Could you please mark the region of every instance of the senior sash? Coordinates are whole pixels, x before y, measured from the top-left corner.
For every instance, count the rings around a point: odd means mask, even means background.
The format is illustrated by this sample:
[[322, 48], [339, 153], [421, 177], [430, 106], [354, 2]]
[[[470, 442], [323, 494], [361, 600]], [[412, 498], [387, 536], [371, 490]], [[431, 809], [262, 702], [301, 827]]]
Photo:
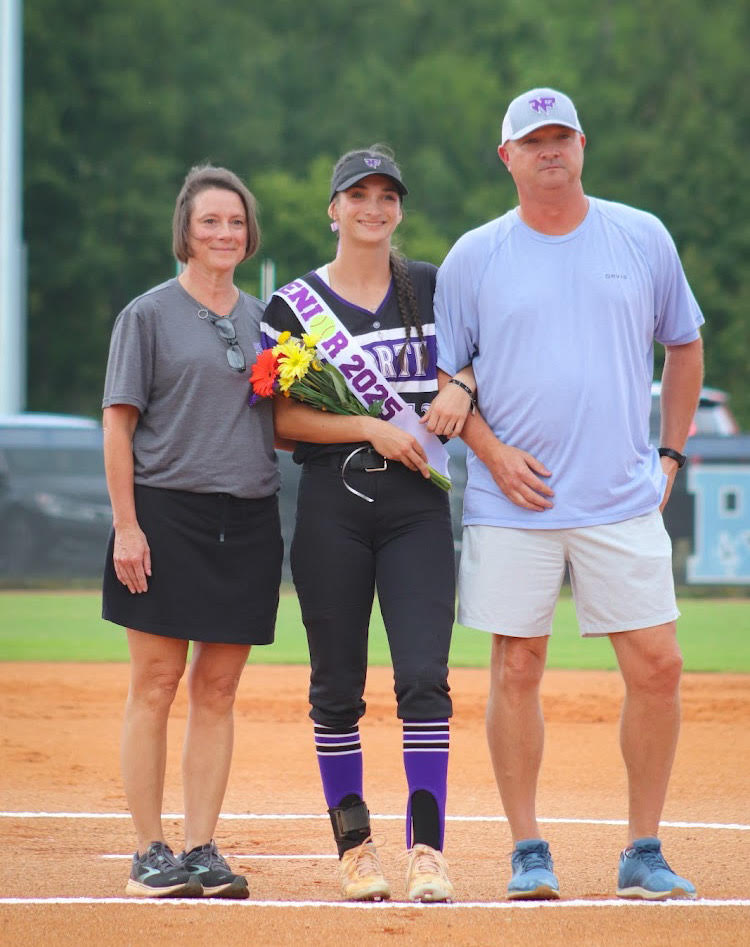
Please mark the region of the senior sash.
[[424, 449], [429, 465], [443, 475], [448, 476], [448, 454], [439, 438], [421, 424], [413, 407], [403, 400], [380, 371], [374, 359], [368, 357], [331, 308], [315, 289], [306, 280], [298, 279], [278, 289], [273, 295], [282, 298], [299, 320], [306, 332], [321, 337], [317, 345], [326, 359], [340, 371], [349, 389], [366, 408], [377, 401], [383, 401], [380, 418], [391, 422], [414, 437]]

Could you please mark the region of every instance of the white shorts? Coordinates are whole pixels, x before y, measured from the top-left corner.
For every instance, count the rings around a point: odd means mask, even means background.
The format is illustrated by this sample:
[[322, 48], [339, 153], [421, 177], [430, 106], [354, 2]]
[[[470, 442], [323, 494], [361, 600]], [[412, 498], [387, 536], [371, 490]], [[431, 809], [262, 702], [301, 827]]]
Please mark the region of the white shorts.
[[464, 526], [459, 576], [459, 623], [484, 631], [515, 637], [537, 637], [551, 634], [553, 615], [567, 563], [581, 636], [597, 636], [665, 624], [679, 617], [675, 598], [670, 539], [658, 510], [620, 523], [556, 530], [532, 530], [482, 525]]

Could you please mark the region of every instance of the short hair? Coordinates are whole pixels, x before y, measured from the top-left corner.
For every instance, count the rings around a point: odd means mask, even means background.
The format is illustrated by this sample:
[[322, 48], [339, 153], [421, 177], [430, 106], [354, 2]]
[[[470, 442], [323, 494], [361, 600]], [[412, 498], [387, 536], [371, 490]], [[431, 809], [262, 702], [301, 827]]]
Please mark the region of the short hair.
[[236, 174], [226, 168], [206, 165], [192, 167], [187, 174], [177, 198], [173, 218], [173, 253], [177, 260], [186, 264], [189, 257], [189, 234], [190, 220], [196, 196], [204, 190], [215, 188], [231, 191], [237, 194], [244, 206], [247, 222], [247, 239], [246, 250], [243, 262], [253, 256], [260, 246], [260, 229], [257, 218], [257, 203], [254, 196]]

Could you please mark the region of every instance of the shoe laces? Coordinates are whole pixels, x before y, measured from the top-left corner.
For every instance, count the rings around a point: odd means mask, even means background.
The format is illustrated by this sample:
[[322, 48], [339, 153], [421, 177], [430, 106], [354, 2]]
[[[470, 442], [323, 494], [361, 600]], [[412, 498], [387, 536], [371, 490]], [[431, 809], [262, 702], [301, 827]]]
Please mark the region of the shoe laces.
[[671, 871], [659, 848], [649, 847], [645, 848], [631, 848], [632, 853], [631, 857], [637, 858], [641, 863], [645, 864], [648, 869], [652, 871], [664, 868]]
[[532, 850], [513, 854], [514, 867], [517, 871], [526, 872], [539, 868], [547, 870], [551, 870], [550, 861], [550, 857], [546, 851], [539, 849], [532, 849]]
[[228, 865], [214, 843], [210, 842], [205, 844], [197, 849], [194, 849], [186, 855], [192, 855], [191, 861], [196, 861], [202, 865], [210, 869], [216, 869], [218, 868], [227, 869]]
[[429, 846], [421, 844], [417, 844], [411, 849], [406, 852], [405, 856], [411, 858], [411, 871], [422, 874], [445, 875], [445, 862], [444, 857], [441, 852]]
[[179, 861], [169, 847], [164, 843], [153, 843], [145, 852], [142, 860], [150, 867], [161, 867], [165, 866], [172, 867], [179, 867]]
[[379, 875], [382, 871], [374, 844], [372, 838], [368, 838], [359, 846], [352, 850], [355, 854], [349, 859], [350, 869], [353, 873], [361, 877], [375, 873]]

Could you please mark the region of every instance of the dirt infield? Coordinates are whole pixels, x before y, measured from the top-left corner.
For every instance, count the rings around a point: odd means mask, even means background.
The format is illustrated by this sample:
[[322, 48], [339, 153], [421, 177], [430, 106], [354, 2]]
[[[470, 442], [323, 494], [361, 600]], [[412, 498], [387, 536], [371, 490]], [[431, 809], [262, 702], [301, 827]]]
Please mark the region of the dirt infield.
[[[622, 686], [616, 673], [549, 671], [544, 684], [547, 744], [537, 807], [554, 854], [563, 897], [559, 903], [515, 905], [503, 899], [509, 871], [510, 836], [499, 805], [485, 743], [483, 722], [487, 671], [456, 668], [451, 677], [454, 700], [446, 849], [457, 898], [451, 906], [417, 906], [397, 901], [403, 897], [403, 813], [406, 791], [389, 669], [373, 669], [368, 682], [368, 712], [362, 725], [367, 798], [395, 902], [374, 907], [340, 904], [329, 827], [323, 808], [307, 712], [305, 668], [250, 666], [243, 678], [238, 701], [235, 759], [217, 839], [235, 866], [250, 877], [250, 902], [120, 902], [134, 843], [119, 778], [119, 731], [128, 673], [126, 665], [0, 664], [0, 831], [4, 852], [0, 865], [0, 941], [4, 944], [102, 945], [163, 944], [188, 937], [191, 943], [289, 945], [434, 945], [668, 945], [747, 945], [750, 941], [750, 902], [745, 884], [750, 844], [750, 675], [686, 675], [683, 686], [683, 729], [661, 833], [670, 862], [696, 882], [701, 900], [648, 905], [614, 900], [617, 855], [624, 841], [625, 779], [616, 739]], [[171, 727], [165, 811], [180, 814], [179, 747], [187, 707], [181, 692]], [[182, 846], [180, 817], [165, 819], [167, 838], [176, 849]]]

